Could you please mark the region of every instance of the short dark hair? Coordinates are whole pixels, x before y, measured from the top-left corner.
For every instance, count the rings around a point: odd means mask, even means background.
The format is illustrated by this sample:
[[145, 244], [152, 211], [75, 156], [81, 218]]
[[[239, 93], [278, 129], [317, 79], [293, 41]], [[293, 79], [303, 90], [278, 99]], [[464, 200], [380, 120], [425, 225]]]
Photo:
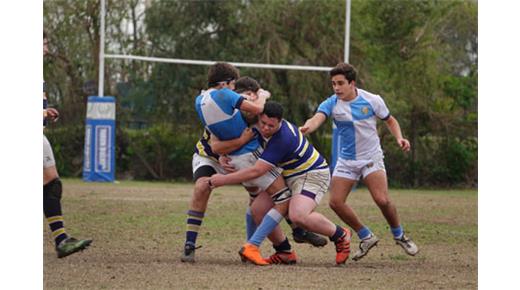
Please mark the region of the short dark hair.
[[254, 79], [250, 77], [246, 76], [238, 79], [235, 84], [235, 92], [239, 93], [239, 94], [244, 92], [247, 91], [251, 91], [257, 93], [260, 88], [260, 86], [258, 82]]
[[357, 74], [356, 70], [352, 65], [345, 63], [338, 63], [330, 72], [330, 77], [332, 77], [336, 75], [344, 75], [347, 80], [350, 84], [351, 81], [356, 81], [356, 78]]
[[281, 121], [283, 118], [284, 109], [282, 105], [279, 103], [275, 101], [269, 101], [265, 103], [264, 108], [262, 114], [264, 114], [270, 118], [276, 118]]
[[232, 65], [228, 63], [224, 63], [220, 62], [221, 63], [216, 63], [209, 67], [208, 72], [208, 87], [212, 87], [216, 86], [221, 82], [230, 82], [239, 78], [239, 72], [237, 68]]

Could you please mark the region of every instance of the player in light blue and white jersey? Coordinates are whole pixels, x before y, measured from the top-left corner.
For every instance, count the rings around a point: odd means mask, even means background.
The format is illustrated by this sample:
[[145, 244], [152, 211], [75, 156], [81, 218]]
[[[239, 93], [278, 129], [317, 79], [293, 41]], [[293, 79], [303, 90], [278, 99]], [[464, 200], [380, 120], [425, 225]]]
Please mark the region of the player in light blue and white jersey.
[[[344, 264], [350, 255], [350, 231], [334, 224], [323, 215], [314, 211], [328, 188], [330, 179], [330, 174], [327, 163], [321, 155], [303, 135], [296, 126], [283, 119], [283, 107], [275, 102], [267, 102], [259, 120], [259, 130], [266, 143], [265, 148], [258, 161], [252, 166], [227, 175], [217, 174], [210, 178], [211, 184], [215, 187], [230, 184], [236, 184], [262, 175], [276, 167], [282, 167], [282, 174], [293, 195], [290, 201], [289, 210], [289, 216], [293, 223], [307, 230], [327, 236], [336, 244], [336, 264]], [[248, 250], [248, 244], [244, 248], [246, 255]]]
[[382, 151], [376, 125], [378, 119], [383, 120], [403, 151], [409, 151], [410, 147], [408, 140], [404, 139], [398, 122], [390, 113], [385, 103], [381, 97], [356, 87], [356, 72], [353, 66], [340, 62], [330, 73], [334, 94], [320, 104], [315, 115], [311, 118], [300, 128], [301, 132], [308, 134], [314, 132], [329, 116], [337, 127], [339, 135], [339, 157], [333, 172], [330, 191], [331, 191], [330, 206], [342, 220], [356, 231], [361, 241], [359, 246], [360, 250], [354, 255], [353, 259], [358, 260], [365, 256], [372, 247], [376, 245], [379, 240], [360, 220], [352, 208], [346, 203], [346, 199], [356, 182], [362, 178], [371, 194], [373, 199], [380, 209], [390, 226], [396, 243], [402, 247], [406, 253], [413, 256], [418, 252], [418, 248], [412, 240], [405, 235], [395, 206], [389, 197], [388, 192], [387, 180]]

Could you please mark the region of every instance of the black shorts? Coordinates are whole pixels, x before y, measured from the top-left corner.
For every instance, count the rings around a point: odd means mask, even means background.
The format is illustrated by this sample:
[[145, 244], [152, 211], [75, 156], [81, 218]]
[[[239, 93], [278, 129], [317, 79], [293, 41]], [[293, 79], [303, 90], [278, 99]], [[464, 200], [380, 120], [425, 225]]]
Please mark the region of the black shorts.
[[210, 177], [218, 172], [211, 166], [207, 165], [205, 165], [200, 167], [193, 173], [193, 181], [195, 181], [196, 182], [199, 178], [204, 177]]

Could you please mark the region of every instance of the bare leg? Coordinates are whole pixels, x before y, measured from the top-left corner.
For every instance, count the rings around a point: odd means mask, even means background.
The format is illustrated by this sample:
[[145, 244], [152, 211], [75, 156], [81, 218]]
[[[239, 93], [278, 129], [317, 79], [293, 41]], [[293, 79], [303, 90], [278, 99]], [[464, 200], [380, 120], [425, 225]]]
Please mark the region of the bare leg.
[[392, 228], [399, 227], [400, 223], [396, 208], [393, 202], [389, 199], [386, 171], [380, 170], [370, 174], [364, 178], [364, 182], [368, 188], [371, 194], [373, 199], [380, 209], [388, 223]]
[[329, 205], [338, 216], [348, 225], [357, 232], [362, 229], [363, 225], [355, 212], [346, 201], [347, 198], [356, 182], [355, 180], [348, 179], [346, 178], [333, 176], [331, 182], [330, 191], [331, 195]]

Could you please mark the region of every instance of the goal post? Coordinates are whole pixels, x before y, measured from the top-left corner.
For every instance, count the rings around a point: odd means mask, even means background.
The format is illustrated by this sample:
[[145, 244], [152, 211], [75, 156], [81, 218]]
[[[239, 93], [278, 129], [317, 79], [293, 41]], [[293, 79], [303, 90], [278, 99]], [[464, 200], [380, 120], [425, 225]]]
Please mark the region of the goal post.
[[[100, 0], [100, 37], [99, 60], [98, 96], [90, 96], [87, 106], [87, 123], [85, 135], [83, 178], [86, 181], [104, 181], [111, 182], [115, 181], [115, 106], [107, 106], [108, 99], [115, 104], [115, 97], [104, 97], [104, 67], [106, 58], [117, 59], [124, 59], [155, 62], [210, 66], [217, 62], [209, 60], [180, 59], [172, 58], [162, 58], [146, 56], [123, 55], [119, 54], [105, 54], [105, 27], [106, 5], [105, 0]], [[246, 63], [227, 61], [237, 67], [309, 71], [330, 71], [333, 67], [319, 66], [311, 66], [257, 63]], [[351, 0], [345, 0], [345, 26], [344, 61], [348, 64], [349, 57], [350, 35], [350, 14]], [[337, 159], [339, 147], [338, 144], [339, 141], [337, 129], [333, 124], [332, 134], [333, 138], [331, 152], [331, 161], [330, 168], [334, 168]], [[101, 107], [108, 110], [106, 116], [113, 116], [113, 119], [99, 119], [93, 122], [92, 115], [89, 117], [88, 111]], [[96, 162], [101, 159], [106, 160], [100, 168], [104, 169], [101, 178], [91, 170], [96, 170], [92, 162]], [[110, 135], [106, 128], [101, 126], [98, 131], [95, 126], [100, 122], [105, 126], [107, 122], [113, 125]], [[104, 140], [104, 142], [93, 142], [93, 140]]]

